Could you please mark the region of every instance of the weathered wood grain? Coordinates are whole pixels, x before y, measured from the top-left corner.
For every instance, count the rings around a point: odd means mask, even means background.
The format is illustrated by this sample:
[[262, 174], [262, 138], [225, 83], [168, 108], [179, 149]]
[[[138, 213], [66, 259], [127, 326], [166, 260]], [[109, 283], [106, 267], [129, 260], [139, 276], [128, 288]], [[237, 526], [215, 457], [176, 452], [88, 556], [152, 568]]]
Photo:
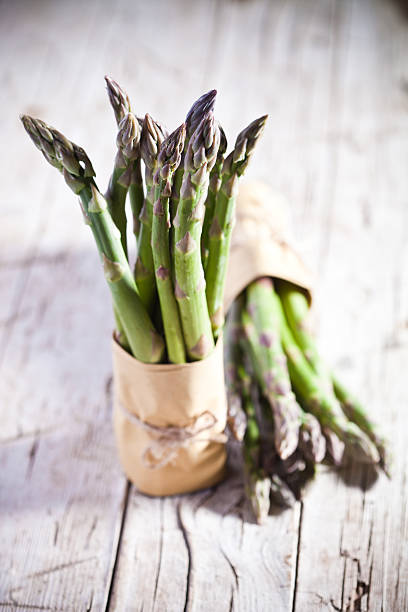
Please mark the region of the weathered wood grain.
[[244, 496], [241, 464], [232, 457], [230, 473], [226, 481], [218, 486], [189, 496], [178, 496], [162, 500], [149, 498], [133, 491], [127, 511], [111, 602], [111, 610], [210, 610], [285, 610], [291, 608], [290, 595], [294, 577], [293, 571], [296, 554], [298, 513], [290, 510], [270, 516], [266, 525], [261, 528], [255, 524]]
[[406, 296], [407, 242], [408, 230], [406, 204], [408, 178], [401, 166], [401, 157], [406, 156], [408, 127], [400, 78], [408, 68], [402, 49], [407, 45], [406, 22], [401, 20], [392, 3], [346, 2], [341, 4], [343, 16], [340, 32], [343, 52], [333, 86], [337, 94], [335, 104], [337, 119], [331, 126], [336, 164], [335, 183], [327, 203], [328, 214], [321, 240], [320, 286], [321, 290], [321, 337], [323, 350], [342, 375], [362, 398], [373, 417], [385, 424], [385, 431], [392, 441], [391, 451], [395, 458], [392, 481], [382, 476], [374, 483], [365, 469], [354, 466], [337, 477], [326, 473], [316, 481], [304, 501], [300, 542], [296, 610], [306, 611], [325, 610], [403, 610], [407, 609], [408, 581], [406, 558], [402, 551], [407, 531], [405, 511], [405, 475], [407, 471], [406, 432], [406, 394], [402, 388], [401, 377], [407, 357], [406, 345], [402, 339], [407, 315], [400, 307], [401, 295]]
[[[86, 57], [97, 67], [103, 62], [103, 53], [93, 47], [96, 3], [91, 2], [82, 7], [80, 24], [70, 38], [73, 47], [70, 51], [60, 42], [64, 27], [70, 29], [77, 19], [67, 5], [44, 3], [3, 3], [0, 41], [2, 57], [9, 60], [2, 73], [3, 82], [1, 108], [3, 146], [8, 152], [2, 159], [1, 227], [2, 240], [0, 274], [2, 331], [1, 341], [0, 526], [0, 608], [6, 610], [87, 610], [104, 608], [111, 577], [127, 488], [116, 461], [111, 428], [109, 335], [112, 322], [107, 293], [99, 273], [99, 262], [91, 246], [89, 232], [81, 223], [81, 216], [76, 204], [55, 172], [46, 166], [27, 139], [18, 119], [18, 112], [29, 112], [57, 122], [59, 107], [64, 115], [70, 105], [74, 116], [79, 100], [75, 90], [82, 89], [81, 70]], [[72, 118], [66, 125], [67, 133], [74, 133]], [[103, 36], [109, 28], [106, 23], [100, 32]]]
[[[403, 379], [407, 361], [408, 255], [407, 160], [408, 134], [408, 21], [398, 0], [290, 0], [135, 2], [4, 2], [0, 4], [0, 53], [6, 60], [0, 74], [0, 129], [8, 150], [1, 163], [0, 351], [1, 430], [0, 435], [0, 610], [234, 610], [239, 611], [408, 610], [406, 393]], [[220, 90], [217, 113], [231, 138], [254, 117], [269, 111], [270, 123], [249, 175], [267, 180], [290, 200], [299, 246], [317, 272], [318, 289], [316, 301], [322, 351], [379, 420], [393, 441], [394, 475], [371, 483], [369, 473], [355, 466], [336, 475], [322, 470], [296, 509], [271, 515], [263, 529], [253, 524], [244, 498], [239, 459], [233, 449], [230, 478], [214, 489], [162, 500], [149, 498], [128, 489], [117, 462], [110, 423], [111, 404], [109, 335], [112, 322], [108, 297], [90, 237], [72, 197], [53, 169], [48, 168], [28, 141], [17, 119], [18, 112], [28, 112], [52, 122], [89, 151], [99, 176], [108, 176], [114, 151], [114, 121], [103, 92], [103, 74], [111, 74], [127, 88], [140, 115], [148, 111], [171, 127], [184, 116], [192, 99], [213, 86]]]

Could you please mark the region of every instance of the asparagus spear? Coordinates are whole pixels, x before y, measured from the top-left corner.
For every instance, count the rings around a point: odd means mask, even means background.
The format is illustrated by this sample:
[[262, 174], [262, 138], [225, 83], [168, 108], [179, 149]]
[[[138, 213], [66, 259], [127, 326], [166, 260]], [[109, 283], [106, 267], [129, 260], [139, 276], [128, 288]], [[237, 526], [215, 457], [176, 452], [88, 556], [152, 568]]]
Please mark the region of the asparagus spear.
[[126, 92], [120, 87], [118, 83], [111, 78], [105, 75], [105, 81], [107, 86], [107, 90], [110, 102], [114, 112], [117, 125], [118, 125], [127, 113], [131, 112], [130, 100]]
[[305, 292], [299, 287], [287, 281], [275, 279], [275, 287], [280, 299], [291, 331], [298, 345], [312, 368], [320, 379], [322, 384], [326, 386], [328, 392], [332, 390], [328, 369], [321, 358], [317, 349], [316, 343], [310, 328], [310, 313], [309, 304]]
[[325, 437], [326, 443], [326, 450], [328, 456], [336, 466], [340, 466], [343, 462], [343, 458], [345, 453], [345, 443], [328, 427], [323, 427], [323, 432]]
[[208, 252], [208, 257], [206, 269], [206, 277], [207, 287], [206, 292], [208, 308], [211, 320], [214, 337], [218, 336], [224, 323], [223, 302], [225, 280], [227, 269], [230, 239], [235, 217], [235, 206], [238, 189], [238, 181], [245, 171], [247, 167], [257, 141], [263, 131], [267, 117], [266, 115], [254, 121], [238, 135], [235, 145], [234, 151], [230, 153], [223, 163], [222, 174], [222, 182], [216, 197], [215, 209], [209, 233]]
[[241, 392], [241, 384], [238, 372], [238, 367], [241, 357], [242, 350], [241, 345], [243, 339], [242, 334], [242, 328], [240, 320], [241, 312], [241, 303], [244, 296], [241, 296], [235, 300], [230, 309], [228, 315], [225, 332], [224, 359], [224, 368], [228, 405], [227, 422], [229, 429], [236, 441], [242, 442], [244, 437], [247, 424], [247, 419], [243, 407], [243, 402]]
[[[278, 455], [269, 437], [264, 438], [264, 433], [262, 428], [262, 444], [261, 448], [262, 458], [262, 464], [271, 481], [271, 500], [274, 505], [290, 507], [294, 505], [298, 496], [300, 483], [305, 481], [303, 472], [305, 467], [305, 463], [302, 459], [301, 454], [297, 451], [291, 455], [288, 459], [282, 460]], [[263, 408], [261, 416], [270, 417], [270, 411]], [[259, 426], [264, 425], [263, 418]]]
[[237, 366], [237, 371], [241, 386], [241, 393], [243, 400], [244, 409], [247, 419], [247, 425], [243, 443], [243, 451], [245, 475], [245, 483], [246, 493], [249, 500], [256, 519], [259, 524], [264, 523], [268, 515], [270, 506], [270, 498], [271, 482], [264, 470], [261, 464], [261, 446], [260, 433], [256, 417], [254, 405], [254, 390], [251, 379], [242, 363]]
[[141, 158], [140, 155], [132, 162], [132, 168], [129, 180], [129, 188], [128, 190], [133, 220], [133, 233], [135, 236], [137, 242], [138, 239], [141, 225], [139, 220], [144, 201], [144, 193], [141, 163]]
[[[140, 227], [139, 216], [144, 202], [143, 182], [141, 169], [140, 146], [140, 140], [142, 120], [137, 119], [139, 130], [139, 140], [134, 142], [134, 156], [132, 156], [130, 173], [128, 173], [128, 189], [133, 218], [133, 232], [137, 238]], [[106, 76], [105, 77], [110, 102], [113, 109], [118, 126], [127, 114], [132, 112], [129, 98], [126, 92], [119, 86], [117, 82]]]
[[183, 124], [162, 142], [158, 158], [158, 168], [154, 180], [156, 187], [155, 195], [156, 199], [153, 210], [152, 233], [152, 243], [156, 282], [160, 304], [169, 361], [173, 363], [184, 363], [186, 359], [184, 342], [179, 312], [174, 293], [173, 283], [171, 275], [171, 267], [169, 233], [170, 223], [169, 202], [171, 194], [171, 189], [174, 173], [180, 163], [185, 136], [185, 124]]
[[171, 203], [171, 216], [173, 220], [176, 213], [180, 196], [180, 192], [183, 180], [184, 170], [184, 157], [188, 147], [191, 138], [194, 133], [200, 124], [204, 116], [214, 109], [217, 90], [211, 90], [196, 100], [188, 112], [185, 120], [186, 128], [186, 135], [183, 154], [180, 166], [176, 171], [173, 183]]
[[381, 464], [385, 472], [389, 475], [389, 468], [386, 450], [386, 440], [377, 432], [377, 427], [368, 417], [363, 407], [359, 402], [338, 379], [333, 374], [332, 379], [335, 395], [340, 402], [343, 411], [347, 417], [363, 431], [364, 431], [377, 448], [379, 452], [381, 460]]
[[204, 271], [206, 268], [209, 250], [209, 233], [214, 213], [216, 201], [216, 197], [221, 185], [222, 168], [227, 147], [227, 140], [224, 131], [220, 125], [220, 144], [217, 156], [216, 162], [211, 172], [207, 197], [205, 203], [205, 212], [201, 242], [201, 251]]
[[128, 112], [119, 123], [119, 129], [116, 142], [118, 150], [115, 160], [114, 169], [110, 179], [108, 188], [105, 195], [112, 218], [120, 232], [122, 245], [127, 257], [127, 239], [126, 235], [127, 221], [125, 207], [126, 197], [130, 184], [133, 173], [133, 162], [139, 158], [139, 147], [141, 132], [139, 124], [133, 113]]
[[156, 288], [154, 265], [151, 244], [152, 221], [153, 215], [154, 193], [155, 187], [153, 183], [154, 175], [157, 169], [157, 159], [160, 146], [167, 134], [163, 128], [147, 114], [146, 114], [143, 124], [141, 140], [141, 154], [146, 167], [145, 172], [145, 179], [147, 192], [140, 215], [141, 224], [138, 242], [138, 254], [135, 267], [135, 278], [141, 299], [150, 314], [153, 310]]
[[91, 228], [103, 262], [105, 276], [112, 295], [114, 305], [122, 323], [133, 354], [142, 361], [157, 362], [162, 358], [164, 345], [141, 302], [120, 240], [120, 235], [108, 211], [106, 201], [97, 188], [93, 178], [95, 174], [90, 161], [84, 150], [68, 140], [61, 133], [41, 121], [24, 115], [22, 121], [27, 133], [49, 162], [63, 174], [66, 182], [75, 194], [79, 195], [84, 216]]
[[[370, 439], [375, 445], [380, 454], [382, 466], [386, 464], [385, 440], [377, 433], [376, 426], [370, 420], [361, 405], [336, 378], [332, 376], [319, 354], [315, 338], [308, 325], [309, 313], [309, 305], [305, 293], [297, 286], [284, 280], [276, 280], [276, 287], [291, 331], [294, 337], [311, 367], [319, 378], [321, 386], [325, 388], [328, 395], [335, 393], [336, 397], [340, 401], [342, 410], [349, 420], [356, 424]], [[334, 456], [337, 460], [341, 450], [334, 451]]]
[[297, 448], [299, 437], [299, 429], [302, 412], [291, 389], [290, 379], [286, 364], [286, 359], [281, 345], [279, 325], [279, 321], [272, 316], [273, 300], [273, 284], [271, 279], [263, 278], [252, 283], [248, 287], [246, 293], [247, 298], [246, 307], [242, 312], [242, 320], [255, 373], [264, 395], [268, 401], [272, 411], [274, 424], [274, 441], [277, 452], [282, 459], [289, 457]]
[[375, 446], [365, 434], [353, 423], [346, 419], [337, 400], [321, 385], [319, 377], [315, 373], [297, 345], [286, 319], [279, 296], [274, 292], [272, 316], [276, 317], [279, 322], [283, 347], [287, 357], [290, 376], [295, 391], [307, 407], [309, 411], [317, 417], [322, 427], [327, 427], [345, 443], [347, 449], [357, 461], [373, 463], [377, 463], [380, 459], [379, 454]]
[[321, 429], [319, 422], [312, 414], [303, 412], [301, 419], [301, 424], [299, 434], [299, 449], [302, 451], [306, 458], [316, 463], [320, 463], [324, 458], [326, 454], [326, 441]]
[[209, 174], [215, 162], [220, 140], [219, 128], [214, 121], [213, 113], [209, 112], [203, 119], [191, 138], [186, 153], [184, 163], [184, 175], [177, 212], [173, 221], [175, 241], [174, 257], [175, 293], [181, 315], [182, 326], [188, 357], [193, 360], [203, 359], [213, 350], [214, 344], [205, 296], [205, 281], [201, 262], [200, 247], [204, 202], [208, 186]]
[[258, 422], [262, 432], [262, 463], [271, 480], [271, 495], [274, 502], [280, 505], [291, 506], [299, 496], [302, 487], [313, 474], [313, 466], [324, 459], [326, 447], [325, 439], [318, 422], [311, 414], [301, 411], [300, 419], [299, 442], [297, 449], [287, 459], [283, 460], [277, 454], [274, 443], [274, 423], [268, 402], [263, 398], [260, 404], [261, 408], [258, 418]]

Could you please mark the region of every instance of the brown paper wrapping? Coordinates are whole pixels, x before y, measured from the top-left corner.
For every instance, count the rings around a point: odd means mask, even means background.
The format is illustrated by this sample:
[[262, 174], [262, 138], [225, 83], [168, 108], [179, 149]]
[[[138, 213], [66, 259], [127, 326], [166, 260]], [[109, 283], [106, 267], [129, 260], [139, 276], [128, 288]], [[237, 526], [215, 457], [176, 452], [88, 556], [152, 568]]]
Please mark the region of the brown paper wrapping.
[[292, 245], [287, 205], [283, 198], [262, 182], [249, 182], [241, 184], [238, 197], [236, 225], [233, 231], [225, 293], [224, 306], [225, 312], [242, 290], [257, 278], [265, 276], [281, 278], [297, 284], [308, 291], [310, 302], [313, 282], [312, 274], [305, 265]]
[[[222, 433], [226, 425], [226, 401], [223, 370], [223, 346], [220, 338], [212, 354], [204, 360], [180, 365], [168, 364], [143, 364], [131, 356], [113, 340], [114, 406], [114, 426], [120, 461], [127, 476], [139, 490], [147, 494], [161, 496], [189, 492], [214, 485], [223, 478], [226, 459], [225, 437]], [[182, 445], [162, 438], [168, 433], [168, 427], [193, 427], [198, 417], [198, 429], [208, 427]], [[144, 429], [144, 423], [160, 428], [155, 432]], [[129, 415], [135, 415], [142, 423], [133, 421]]]
[[[224, 382], [222, 345], [221, 338], [211, 355], [203, 361], [178, 365], [152, 365], [139, 362], [113, 341], [114, 396], [114, 427], [121, 464], [127, 476], [139, 490], [147, 494], [161, 496], [189, 492], [214, 485], [223, 478], [226, 459], [225, 437], [223, 433], [226, 425], [226, 402]], [[241, 186], [237, 207], [237, 222], [233, 232], [224, 303], [225, 311], [244, 288], [255, 279], [264, 276], [278, 277], [295, 283], [307, 290], [311, 299], [312, 276], [290, 243], [289, 225], [285, 203], [279, 196], [262, 183], [248, 183]]]

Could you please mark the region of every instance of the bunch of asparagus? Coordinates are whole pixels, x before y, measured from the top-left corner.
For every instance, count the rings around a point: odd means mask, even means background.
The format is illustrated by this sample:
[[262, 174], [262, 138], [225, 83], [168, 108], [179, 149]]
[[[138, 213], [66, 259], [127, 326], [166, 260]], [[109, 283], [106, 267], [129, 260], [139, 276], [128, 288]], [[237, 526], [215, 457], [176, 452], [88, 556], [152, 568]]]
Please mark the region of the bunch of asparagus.
[[[148, 114], [142, 120], [133, 113], [128, 95], [113, 79], [106, 77], [107, 88], [117, 125], [117, 150], [112, 173], [105, 196], [98, 188], [90, 159], [83, 149], [67, 139], [63, 134], [40, 120], [25, 115], [21, 118], [27, 133], [49, 163], [58, 169], [73, 192], [78, 195], [85, 221], [91, 228], [112, 298], [116, 324], [116, 340], [139, 361], [151, 363], [164, 362], [179, 363], [204, 359], [212, 350], [223, 326], [224, 318], [222, 304], [230, 241], [239, 179], [244, 173], [257, 141], [263, 131], [267, 115], [255, 120], [238, 135], [233, 151], [226, 156], [227, 141], [223, 130], [214, 117], [215, 90], [206, 93], [194, 103], [181, 126], [169, 135], [164, 127]], [[127, 200], [130, 205], [136, 254], [135, 265], [131, 266], [129, 254]]]
[[[115, 339], [138, 360], [149, 363], [167, 362], [178, 363], [203, 359], [212, 351], [224, 325], [223, 296], [239, 180], [244, 173], [266, 122], [267, 115], [255, 120], [238, 135], [234, 148], [228, 155], [225, 133], [214, 117], [215, 90], [206, 93], [193, 104], [184, 122], [171, 134], [148, 114], [141, 120], [133, 113], [128, 95], [115, 81], [106, 76], [107, 90], [117, 124], [116, 155], [105, 195], [98, 188], [92, 163], [84, 150], [43, 121], [24, 115], [22, 122], [31, 139], [49, 163], [60, 171], [71, 190], [78, 196], [85, 221], [91, 228], [111, 294], [116, 324]], [[319, 356], [313, 336], [307, 326], [309, 306], [306, 294], [296, 286], [284, 281], [265, 278], [253, 282], [232, 306], [227, 322], [226, 373], [229, 402], [229, 426], [234, 436], [242, 441], [248, 495], [258, 521], [262, 522], [268, 514], [271, 498], [280, 504], [290, 504], [299, 494], [302, 483], [313, 473], [315, 465], [327, 458], [338, 466], [347, 455], [362, 462], [385, 465], [384, 442], [362, 408], [326, 367]], [[128, 202], [132, 217], [133, 247], [128, 241]], [[130, 255], [134, 250], [136, 254], [133, 266]]]
[[325, 460], [339, 466], [348, 456], [361, 463], [377, 464], [386, 470], [385, 443], [362, 407], [340, 382], [333, 376], [320, 357], [314, 337], [309, 326], [309, 306], [307, 294], [296, 285], [280, 279], [262, 278], [252, 283], [235, 302], [228, 316], [226, 328], [227, 346], [225, 356], [229, 406], [229, 427], [235, 438], [243, 442], [243, 449], [247, 494], [258, 522], [263, 522], [268, 514], [271, 499], [277, 504], [290, 505], [300, 495], [301, 487], [314, 472], [315, 465]]

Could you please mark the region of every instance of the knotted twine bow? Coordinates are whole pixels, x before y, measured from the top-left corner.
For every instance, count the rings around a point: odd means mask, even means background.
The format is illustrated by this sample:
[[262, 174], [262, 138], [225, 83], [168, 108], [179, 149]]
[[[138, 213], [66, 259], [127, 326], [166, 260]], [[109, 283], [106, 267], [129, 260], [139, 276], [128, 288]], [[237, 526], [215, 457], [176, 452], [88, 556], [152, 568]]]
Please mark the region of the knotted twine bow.
[[191, 423], [183, 427], [173, 426], [159, 426], [153, 425], [141, 420], [136, 414], [130, 412], [120, 403], [120, 409], [123, 414], [129, 421], [150, 434], [154, 438], [150, 444], [144, 448], [141, 456], [143, 464], [149, 469], [158, 469], [166, 465], [175, 459], [180, 449], [184, 448], [193, 443], [201, 441], [212, 441], [223, 443], [227, 442], [227, 437], [224, 433], [211, 432], [210, 434], [200, 438], [200, 434], [210, 430], [217, 422], [216, 418], [211, 412], [206, 411], [195, 417]]

